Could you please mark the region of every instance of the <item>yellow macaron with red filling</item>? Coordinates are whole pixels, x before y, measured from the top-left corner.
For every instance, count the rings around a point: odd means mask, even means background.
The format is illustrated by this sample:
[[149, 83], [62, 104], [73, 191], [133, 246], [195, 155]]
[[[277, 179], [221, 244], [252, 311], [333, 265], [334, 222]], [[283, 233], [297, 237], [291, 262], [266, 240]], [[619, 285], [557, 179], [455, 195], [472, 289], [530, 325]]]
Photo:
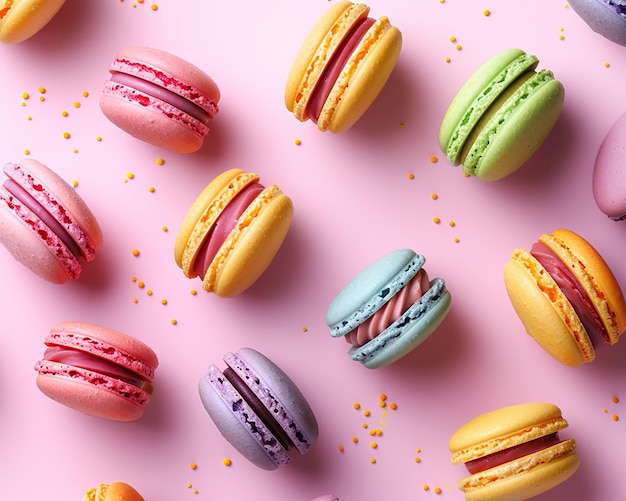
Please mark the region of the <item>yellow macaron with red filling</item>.
[[458, 481], [458, 488], [464, 492], [466, 501], [521, 501], [531, 498], [549, 490], [566, 480], [577, 471], [580, 461], [576, 451], [575, 439], [561, 439], [558, 433], [569, 426], [559, 408], [551, 403], [538, 402], [509, 406], [480, 415], [460, 427], [451, 437], [448, 445], [452, 455], [452, 464], [464, 464], [470, 474]]
[[178, 233], [174, 249], [176, 263], [188, 278], [201, 277], [206, 292], [212, 292], [222, 297], [231, 297], [241, 293], [250, 287], [269, 266], [285, 239], [293, 217], [293, 202], [275, 183], [266, 187], [259, 182], [260, 178], [257, 174], [245, 172], [240, 169], [231, 169], [215, 177], [196, 199], [185, 216]]
[[0, 41], [7, 44], [14, 44], [22, 42], [33, 36], [48, 24], [61, 8], [64, 4], [66, 0], [11, 0], [0, 2]]
[[368, 17], [370, 9], [366, 4], [354, 4], [349, 1], [339, 1], [328, 8], [313, 27], [296, 56], [288, 76], [285, 92], [285, 105], [299, 121], [313, 120], [319, 130], [340, 133], [350, 128], [364, 113], [382, 90], [398, 60], [402, 43], [401, 31], [391, 25], [388, 18], [384, 16], [377, 19]]
[[504, 269], [504, 281], [510, 300], [528, 334], [556, 359], [568, 366], [577, 366], [594, 360], [598, 348], [615, 344], [626, 329], [626, 305], [620, 285], [608, 265], [592, 245], [572, 230], [559, 229], [549, 234], [542, 235], [529, 251], [516, 248]]

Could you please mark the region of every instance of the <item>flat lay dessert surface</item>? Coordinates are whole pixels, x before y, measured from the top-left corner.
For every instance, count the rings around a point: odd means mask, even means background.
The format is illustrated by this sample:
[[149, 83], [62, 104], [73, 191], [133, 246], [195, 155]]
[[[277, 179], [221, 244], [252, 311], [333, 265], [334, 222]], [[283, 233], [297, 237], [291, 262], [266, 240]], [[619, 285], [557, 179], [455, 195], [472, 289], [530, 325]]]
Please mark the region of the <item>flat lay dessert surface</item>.
[[[73, 279], [48, 281], [14, 258], [9, 237], [0, 246], [2, 325], [0, 335], [1, 457], [6, 499], [65, 501], [85, 499], [206, 500], [309, 501], [318, 497], [348, 501], [465, 499], [457, 483], [469, 474], [462, 465], [452, 463], [448, 444], [455, 431], [478, 416], [522, 403], [547, 402], [559, 409], [569, 426], [559, 430], [559, 441], [575, 440], [579, 467], [560, 484], [556, 474], [547, 475], [551, 489], [532, 498], [542, 501], [618, 501], [626, 498], [621, 458], [626, 437], [626, 341], [619, 342], [623, 318], [608, 319], [618, 330], [593, 340], [593, 363], [561, 364], [527, 333], [506, 292], [505, 268], [516, 248], [530, 252], [540, 237], [564, 228], [584, 238], [602, 258], [623, 290], [626, 285], [626, 228], [623, 185], [626, 48], [596, 32], [566, 1], [530, 0], [520, 5], [486, 0], [373, 0], [360, 12], [362, 32], [379, 22], [392, 32], [394, 65], [365, 50], [360, 91], [367, 97], [339, 129], [321, 132], [315, 123], [300, 122], [286, 106], [286, 86], [299, 52], [311, 57], [302, 45], [326, 11], [343, 2], [321, 0], [229, 3], [160, 1], [66, 0], [37, 20], [28, 39], [0, 43], [2, 128], [0, 150], [2, 168], [30, 160], [48, 167], [72, 189], [97, 220], [96, 251], [72, 257], [82, 268]], [[474, 73], [501, 53], [530, 55], [563, 86], [563, 100], [552, 128], [541, 122], [541, 145], [517, 169], [496, 180], [464, 175], [464, 165], [453, 165], [440, 145], [440, 127], [451, 102]], [[370, 369], [347, 355], [353, 344], [330, 335], [326, 315], [333, 300], [362, 270], [401, 248], [422, 256], [431, 282], [441, 276], [452, 300], [428, 339], [389, 364]], [[247, 460], [222, 434], [205, 409], [197, 386], [212, 364], [225, 371], [224, 354], [236, 354], [245, 346], [263, 355], [283, 371], [314, 412], [318, 435], [309, 446], [289, 450], [290, 462], [270, 472]], [[104, 327], [137, 340], [154, 352], [146, 405], [128, 422], [89, 415], [44, 395], [35, 382], [51, 328], [65, 322]], [[117, 54], [129, 47], [153, 48], [190, 63], [213, 80], [215, 107], [190, 149], [135, 137], [108, 119], [99, 105]], [[219, 293], [206, 293], [201, 276], [225, 248], [200, 251], [213, 225], [204, 205], [192, 206], [213, 180], [232, 171], [254, 174], [253, 189], [241, 203], [209, 193], [234, 220], [213, 237], [237, 244], [240, 259], [228, 261], [229, 278], [216, 274]], [[278, 186], [286, 206], [261, 218], [246, 218], [246, 202], [271, 186]], [[187, 123], [198, 123], [194, 106], [150, 87], [159, 96], [184, 105]], [[505, 150], [519, 146], [514, 125], [508, 124]], [[488, 112], [467, 135], [471, 143], [492, 117]], [[92, 369], [65, 370], [68, 388], [82, 383], [70, 379]], [[28, 244], [45, 254], [47, 248], [33, 232]], [[18, 3], [0, 1], [0, 21]], [[380, 276], [360, 289], [382, 287], [387, 281]], [[259, 383], [262, 403], [272, 392]], [[182, 253], [194, 230], [198, 240]], [[6, 221], [21, 223], [7, 208]], [[49, 262], [61, 277], [59, 260]], [[91, 369], [108, 366], [103, 357]]]

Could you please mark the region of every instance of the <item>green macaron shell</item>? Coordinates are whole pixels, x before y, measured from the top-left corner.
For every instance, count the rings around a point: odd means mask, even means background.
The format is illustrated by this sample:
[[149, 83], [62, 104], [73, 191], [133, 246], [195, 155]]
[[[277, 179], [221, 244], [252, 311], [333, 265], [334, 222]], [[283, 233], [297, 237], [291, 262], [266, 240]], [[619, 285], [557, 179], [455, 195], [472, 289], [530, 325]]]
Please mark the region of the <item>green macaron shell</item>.
[[562, 85], [549, 70], [541, 70], [523, 83], [491, 117], [476, 139], [463, 163], [466, 174], [475, 175], [483, 181], [490, 182], [501, 179], [516, 171], [533, 155], [545, 140], [559, 117], [564, 102], [564, 90]]
[[461, 160], [461, 153], [466, 142], [472, 131], [485, 112], [504, 90], [520, 76], [536, 68], [538, 61], [535, 56], [529, 55], [520, 49], [513, 48], [499, 53], [481, 66], [466, 82], [459, 91], [451, 103], [441, 123], [439, 134], [439, 141], [440, 147], [453, 165], [458, 165]]

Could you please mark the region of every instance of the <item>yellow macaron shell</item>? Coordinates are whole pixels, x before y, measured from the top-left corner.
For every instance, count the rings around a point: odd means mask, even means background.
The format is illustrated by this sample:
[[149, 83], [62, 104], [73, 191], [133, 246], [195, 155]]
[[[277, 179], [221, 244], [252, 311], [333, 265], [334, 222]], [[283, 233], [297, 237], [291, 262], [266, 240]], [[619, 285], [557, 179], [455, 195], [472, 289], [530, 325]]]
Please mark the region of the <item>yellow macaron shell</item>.
[[387, 17], [383, 16], [376, 21], [365, 35], [347, 62], [325, 103], [317, 123], [319, 130], [329, 130], [334, 133], [340, 133], [350, 128], [365, 112], [376, 98], [386, 83], [395, 66], [400, 54], [402, 43], [401, 31], [391, 25]]
[[87, 491], [84, 496], [83, 501], [144, 501], [144, 498], [131, 486], [123, 482], [114, 482], [110, 484], [101, 484], [96, 488], [92, 488]]
[[56, 14], [66, 1], [64, 0], [5, 0], [0, 2], [0, 40], [7, 44], [14, 44], [19, 43], [31, 37], [43, 28]]

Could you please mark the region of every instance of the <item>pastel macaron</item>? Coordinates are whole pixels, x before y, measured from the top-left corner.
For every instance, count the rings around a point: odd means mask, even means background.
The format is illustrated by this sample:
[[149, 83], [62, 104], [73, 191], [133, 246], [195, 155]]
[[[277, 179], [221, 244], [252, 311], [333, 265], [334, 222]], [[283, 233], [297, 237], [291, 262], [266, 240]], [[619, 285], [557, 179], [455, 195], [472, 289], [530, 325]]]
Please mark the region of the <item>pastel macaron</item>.
[[45, 395], [62, 404], [88, 415], [118, 421], [134, 421], [140, 418], [151, 397], [154, 374], [158, 364], [158, 358], [151, 348], [136, 338], [109, 328], [83, 322], [61, 322], [53, 326], [44, 341], [46, 348], [43, 356], [35, 365], [37, 386]]
[[545, 141], [558, 119], [564, 102], [564, 90], [562, 85], [548, 69], [537, 70], [538, 58], [519, 49], [509, 49], [496, 54], [476, 70], [460, 89], [449, 106], [440, 125], [439, 138], [440, 147], [452, 165], [463, 165], [464, 173], [470, 176], [474, 175], [486, 182], [496, 181], [510, 175], [526, 163]]
[[592, 181], [592, 190], [595, 202], [600, 210], [609, 218], [617, 221], [626, 218], [626, 171], [624, 167], [626, 163], [626, 113], [623, 113], [608, 132], [599, 149], [595, 160]]
[[98, 487], [88, 489], [84, 496], [83, 501], [144, 501], [144, 499], [133, 487], [126, 483], [122, 482], [114, 482], [110, 484], [101, 483]]
[[80, 277], [83, 270], [83, 262], [92, 262], [103, 241], [102, 231], [94, 215], [75, 189], [48, 167], [33, 159], [24, 159], [18, 162], [7, 163], [3, 169], [6, 179], [0, 187], [0, 241], [14, 258], [37, 275], [52, 283], [61, 284]]
[[65, 3], [65, 0], [12, 0], [8, 1], [3, 1], [0, 5], [0, 41], [7, 44], [16, 44], [25, 41], [37, 33], [47, 25], [57, 13]]
[[617, 0], [570, 0], [568, 3], [572, 8], [589, 26], [592, 30], [606, 38], [622, 46], [626, 46], [626, 5], [623, 1]]
[[105, 82], [100, 101], [101, 110], [112, 123], [136, 138], [161, 148], [180, 153], [191, 153], [200, 149], [209, 131], [209, 122], [219, 111], [220, 90], [212, 78], [196, 66], [177, 56], [155, 48], [134, 46], [121, 49], [113, 60], [109, 70], [111, 77]]
[[354, 125], [374, 101], [386, 83], [396, 64], [401, 50], [402, 38], [400, 31], [390, 23], [386, 16], [375, 19], [368, 17], [370, 9], [366, 4], [354, 4], [348, 1], [339, 1], [328, 8], [313, 27], [296, 56], [288, 76], [284, 95], [286, 107], [300, 121], [313, 120], [319, 130], [341, 133]]
[[342, 500], [338, 497], [334, 495], [321, 495], [323, 496], [319, 496], [311, 500], [312, 501], [340, 501]]
[[223, 358], [227, 368], [221, 370], [213, 364], [199, 382], [199, 394], [205, 409], [225, 439], [229, 442], [247, 459], [260, 468], [267, 470], [273, 470], [292, 461], [294, 456], [307, 453], [318, 437], [318, 425], [314, 414], [306, 399], [293, 381], [275, 363], [259, 352], [250, 348], [243, 348], [235, 353], [226, 353]]
[[266, 187], [260, 183], [260, 178], [257, 174], [245, 172], [239, 169], [232, 169], [222, 173], [213, 179], [194, 201], [180, 226], [175, 245], [175, 261], [187, 278], [201, 277], [204, 290], [222, 297], [236, 296], [250, 287], [269, 266], [280, 248], [290, 227], [293, 215], [293, 202], [274, 183]]
[[530, 250], [516, 249], [504, 267], [504, 281], [509, 298], [527, 333], [551, 356], [565, 365], [576, 366], [593, 361], [598, 350], [605, 346], [615, 345], [626, 328], [626, 306], [620, 285], [606, 262], [594, 247], [581, 236], [570, 230], [558, 229], [549, 234], [542, 234]]
[[425, 257], [405, 248], [387, 254], [357, 274], [336, 296], [327, 309], [326, 320], [332, 337], [344, 337], [351, 346], [348, 353], [352, 359], [371, 369], [383, 367], [405, 356], [427, 339], [443, 321], [451, 306], [451, 295], [442, 278], [430, 279], [424, 267]]
[[486, 413], [474, 418], [456, 430], [449, 440], [449, 449], [452, 453], [452, 463], [465, 465], [470, 475], [458, 481], [458, 488], [464, 492], [466, 501], [522, 501], [536, 496], [549, 490], [565, 481], [575, 473], [580, 463], [574, 439], [562, 439], [558, 433], [569, 426], [558, 407], [550, 403], [538, 402], [510, 406]]

